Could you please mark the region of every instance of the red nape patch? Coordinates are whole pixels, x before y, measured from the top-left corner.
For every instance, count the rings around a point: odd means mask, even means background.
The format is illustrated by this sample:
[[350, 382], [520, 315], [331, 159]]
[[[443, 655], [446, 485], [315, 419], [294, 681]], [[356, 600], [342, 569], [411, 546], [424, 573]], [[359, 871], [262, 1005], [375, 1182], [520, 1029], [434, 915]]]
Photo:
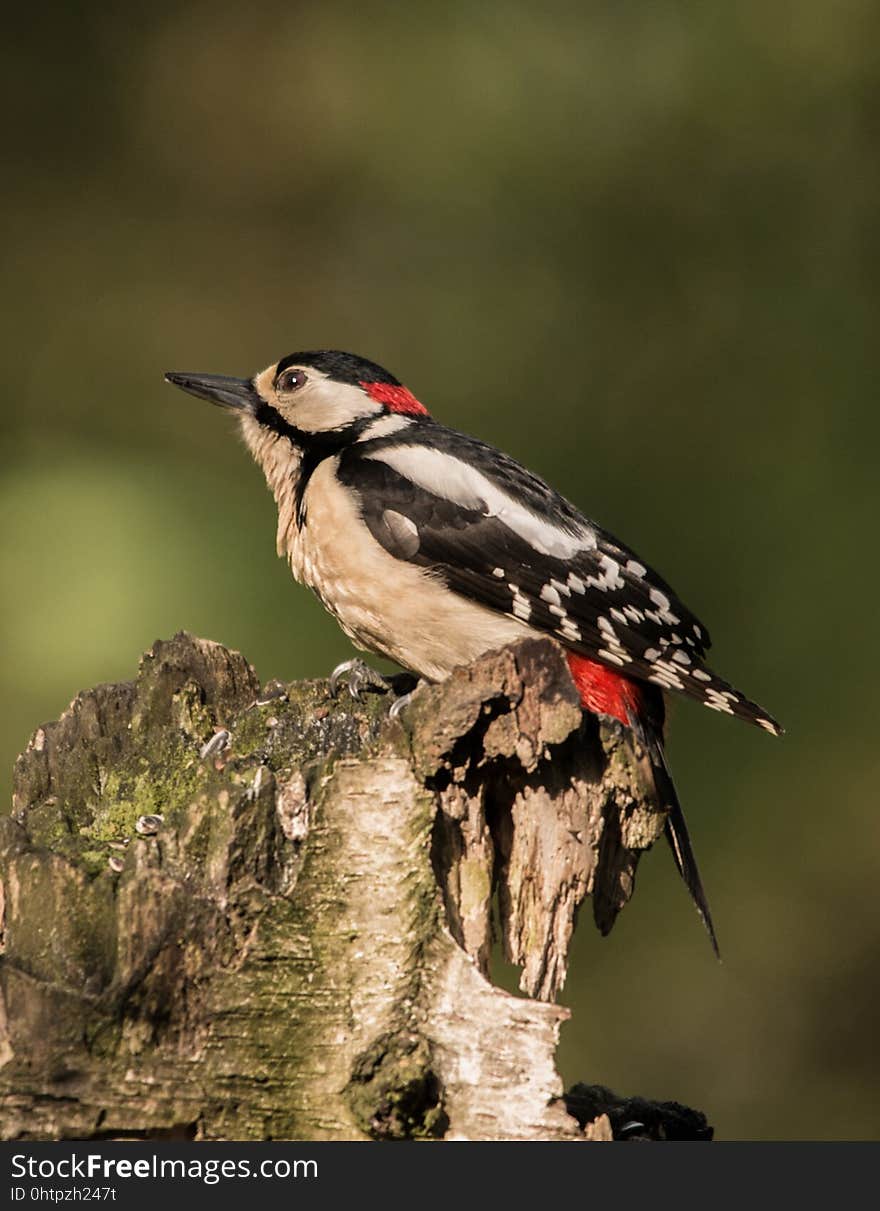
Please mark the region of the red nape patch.
[[572, 677], [580, 694], [582, 706], [587, 710], [612, 716], [629, 726], [631, 716], [639, 716], [642, 712], [642, 694], [640, 685], [604, 665], [567, 651], [566, 657]]
[[428, 415], [427, 409], [417, 400], [407, 388], [386, 383], [365, 381], [360, 383], [372, 399], [384, 405], [392, 412], [411, 415]]

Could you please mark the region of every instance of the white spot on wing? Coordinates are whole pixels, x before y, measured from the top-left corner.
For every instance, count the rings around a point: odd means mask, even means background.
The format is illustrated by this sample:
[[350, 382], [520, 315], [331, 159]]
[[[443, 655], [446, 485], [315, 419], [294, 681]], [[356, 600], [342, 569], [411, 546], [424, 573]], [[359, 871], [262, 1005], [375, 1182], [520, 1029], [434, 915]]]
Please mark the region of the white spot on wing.
[[683, 684], [677, 676], [664, 673], [653, 673], [649, 675], [648, 680], [667, 689], [683, 689]]
[[625, 583], [620, 574], [620, 567], [619, 563], [609, 556], [603, 554], [599, 561], [599, 565], [602, 570], [602, 578], [606, 582], [604, 587], [609, 590], [620, 589], [624, 587]]
[[[659, 609], [655, 611], [649, 609], [645, 611], [645, 616], [653, 621], [659, 626], [666, 624], [673, 625], [680, 621], [678, 617], [671, 613]], [[668, 639], [666, 639], [664, 642], [668, 644]]]
[[651, 611], [647, 611], [648, 617], [654, 617], [659, 622], [663, 622], [670, 625], [674, 625], [680, 622], [679, 618], [671, 612], [671, 602], [665, 593], [655, 587], [650, 587], [649, 594], [651, 600], [658, 608], [657, 613], [653, 615]]
[[731, 715], [735, 713], [734, 712], [726, 696], [722, 693], [711, 688], [705, 689], [705, 705], [714, 710]]
[[542, 600], [556, 606], [560, 605], [560, 599], [559, 594], [552, 584], [546, 584], [542, 586], [540, 596]]
[[508, 587], [513, 595], [511, 610], [514, 616], [524, 621], [530, 621], [532, 609], [530, 603], [526, 597], [522, 594], [517, 584], [509, 583]]

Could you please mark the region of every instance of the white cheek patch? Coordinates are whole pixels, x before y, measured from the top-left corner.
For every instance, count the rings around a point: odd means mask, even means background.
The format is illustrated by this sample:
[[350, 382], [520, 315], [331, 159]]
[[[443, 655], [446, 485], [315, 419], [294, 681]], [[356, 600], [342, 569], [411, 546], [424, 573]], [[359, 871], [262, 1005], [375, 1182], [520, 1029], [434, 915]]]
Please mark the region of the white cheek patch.
[[594, 533], [586, 527], [570, 532], [537, 515], [505, 492], [474, 467], [441, 451], [419, 446], [402, 446], [391, 449], [372, 451], [366, 457], [382, 461], [423, 489], [442, 499], [450, 501], [466, 509], [481, 512], [500, 521], [540, 553], [562, 559], [570, 558], [582, 551], [595, 548], [597, 541]]
[[274, 406], [288, 423], [306, 433], [320, 433], [342, 428], [365, 417], [376, 416], [377, 420], [384, 419], [382, 407], [374, 401], [359, 387], [330, 380], [306, 367], [309, 379], [303, 387], [288, 396], [276, 396]]

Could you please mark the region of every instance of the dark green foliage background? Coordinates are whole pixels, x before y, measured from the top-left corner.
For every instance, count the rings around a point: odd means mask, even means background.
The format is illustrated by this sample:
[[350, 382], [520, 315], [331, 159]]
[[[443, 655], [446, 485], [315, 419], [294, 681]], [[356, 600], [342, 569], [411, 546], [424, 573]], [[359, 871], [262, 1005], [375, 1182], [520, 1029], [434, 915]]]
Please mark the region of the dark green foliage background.
[[389, 365], [442, 419], [506, 446], [655, 564], [711, 626], [718, 667], [788, 725], [782, 742], [683, 703], [673, 711], [670, 753], [714, 905], [725, 962], [717, 966], [665, 851], [645, 860], [637, 898], [606, 941], [583, 920], [565, 999], [575, 1012], [562, 1043], [565, 1076], [703, 1107], [724, 1137], [877, 1137], [880, 814], [877, 810], [877, 527], [880, 19], [870, 0], [643, 3], [255, 4], [220, 2], [9, 10], [0, 52], [0, 87], [7, 128], [3, 193], [4, 387], [0, 417], [1, 743], [4, 772], [39, 721], [56, 716], [79, 688], [132, 676], [140, 650], [183, 627], [243, 650], [264, 678], [318, 676], [351, 652], [346, 639], [274, 556], [274, 505], [223, 415], [162, 385], [164, 368], [246, 374], [297, 348], [346, 347]]

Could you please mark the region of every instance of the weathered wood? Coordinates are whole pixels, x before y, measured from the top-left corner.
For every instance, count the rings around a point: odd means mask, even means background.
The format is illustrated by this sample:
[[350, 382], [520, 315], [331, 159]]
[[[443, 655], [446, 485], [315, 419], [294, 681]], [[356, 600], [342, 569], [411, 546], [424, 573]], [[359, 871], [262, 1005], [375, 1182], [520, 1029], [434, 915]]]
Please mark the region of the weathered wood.
[[413, 711], [415, 761], [425, 784], [437, 791], [439, 803], [436, 864], [454, 936], [488, 976], [493, 902], [490, 888], [497, 887], [501, 933], [506, 959], [522, 968], [520, 987], [530, 995], [553, 1001], [564, 983], [568, 951], [578, 909], [586, 895], [592, 894], [595, 920], [604, 934], [632, 892], [637, 858], [662, 832], [664, 816], [656, 809], [648, 766], [614, 722], [583, 715], [561, 651], [547, 641], [527, 640], [460, 671], [442, 687], [420, 698]]
[[[0, 965], [0, 1134], [4, 1138], [190, 1137], [203, 1139], [360, 1138], [575, 1139], [611, 1137], [607, 1107], [588, 1120], [568, 1111], [554, 1060], [559, 1027], [568, 1012], [552, 1003], [564, 979], [577, 906], [591, 893], [597, 922], [605, 932], [630, 894], [638, 855], [662, 831], [663, 815], [650, 803], [640, 757], [616, 728], [582, 717], [561, 651], [550, 641], [527, 641], [456, 672], [444, 685], [420, 688], [399, 720], [389, 720], [383, 696], [330, 701], [324, 681], [263, 690], [241, 655], [182, 634], [145, 655], [136, 682], [82, 693], [58, 722], [39, 729], [16, 765], [13, 815], [0, 820], [0, 871], [5, 899], [4, 956]], [[490, 983], [494, 910], [507, 956], [522, 967], [523, 997], [514, 997]]]

